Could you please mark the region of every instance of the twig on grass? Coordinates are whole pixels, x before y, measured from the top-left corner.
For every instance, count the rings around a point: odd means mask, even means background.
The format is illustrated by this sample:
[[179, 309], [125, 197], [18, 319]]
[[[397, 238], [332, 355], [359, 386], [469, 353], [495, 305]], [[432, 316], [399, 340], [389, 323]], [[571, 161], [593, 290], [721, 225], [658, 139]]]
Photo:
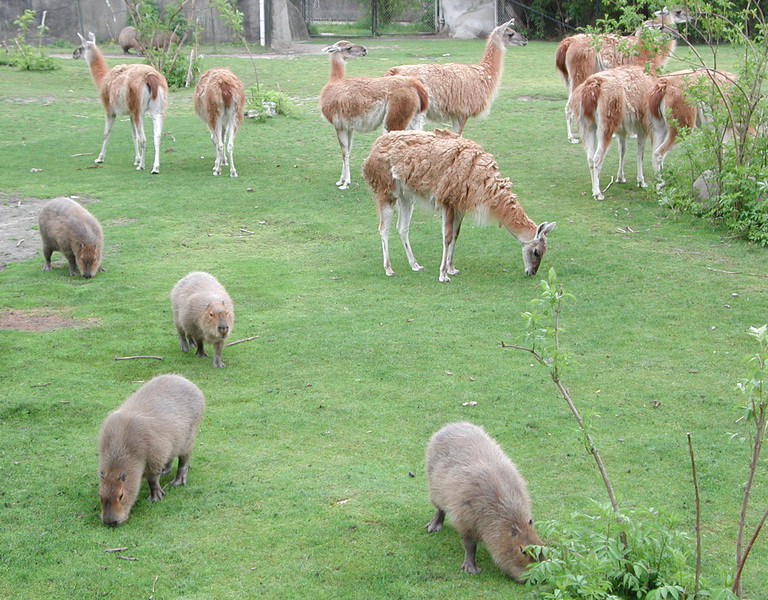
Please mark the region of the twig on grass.
[[120, 559], [130, 561], [137, 561], [140, 559], [133, 557], [128, 557], [120, 555], [117, 555], [117, 558]]
[[259, 337], [260, 336], [257, 335], [238, 340], [225, 344], [225, 347], [232, 346], [241, 343], [245, 342], [250, 341]]
[[51, 385], [51, 382], [47, 382], [45, 383], [37, 384], [33, 384], [29, 387], [34, 387], [32, 388], [39, 387], [45, 387]]
[[139, 355], [135, 356], [130, 356], [122, 357], [114, 356], [114, 360], [123, 360], [144, 359], [152, 359], [163, 360], [163, 357], [159, 356], [143, 355]]
[[90, 156], [93, 155], [92, 151], [87, 153], [80, 153], [71, 155], [71, 157]]
[[117, 548], [111, 548], [104, 549], [104, 553], [120, 552], [125, 550], [129, 548], [125, 547], [119, 547]]
[[768, 277], [768, 275], [764, 274], [756, 273], [749, 273], [729, 271], [707, 267], [706, 268], [711, 271], [727, 274], [740, 275], [745, 275], [755, 277]]

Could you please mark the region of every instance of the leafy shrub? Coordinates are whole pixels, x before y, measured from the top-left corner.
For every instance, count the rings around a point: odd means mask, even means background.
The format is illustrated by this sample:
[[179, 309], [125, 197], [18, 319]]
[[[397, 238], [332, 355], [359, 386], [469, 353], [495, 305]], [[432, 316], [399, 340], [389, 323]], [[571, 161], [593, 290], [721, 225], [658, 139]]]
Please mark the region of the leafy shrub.
[[260, 90], [257, 86], [252, 86], [246, 90], [246, 104], [245, 109], [249, 117], [255, 118], [257, 122], [265, 122], [269, 117], [277, 115], [290, 116], [293, 112], [293, 104], [287, 95], [281, 92], [273, 90]]
[[[163, 74], [166, 78], [169, 87], [182, 88], [186, 86], [187, 76], [190, 66], [189, 59], [185, 56], [179, 54], [174, 61], [168, 62], [163, 66], [162, 70]], [[190, 81], [194, 82], [198, 79], [202, 69], [202, 60], [199, 56], [193, 59], [191, 68], [192, 74]]]
[[[26, 42], [26, 34], [35, 18], [35, 11], [28, 9], [13, 22], [18, 27], [18, 34], [12, 40], [15, 46], [15, 51], [8, 58], [7, 63], [22, 70], [37, 71], [48, 71], [61, 68], [56, 62], [39, 47], [35, 49]], [[43, 21], [37, 28], [40, 40], [47, 29], [47, 28]]]

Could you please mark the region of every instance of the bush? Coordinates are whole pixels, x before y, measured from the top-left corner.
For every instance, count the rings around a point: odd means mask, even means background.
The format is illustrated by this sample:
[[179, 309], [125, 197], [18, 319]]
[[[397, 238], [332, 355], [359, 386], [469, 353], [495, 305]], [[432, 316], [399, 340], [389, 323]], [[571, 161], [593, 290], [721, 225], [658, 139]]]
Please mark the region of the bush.
[[[18, 35], [12, 39], [16, 49], [7, 59], [6, 64], [17, 67], [21, 70], [38, 71], [48, 71], [60, 68], [56, 62], [40, 48], [35, 49], [26, 42], [26, 34], [35, 18], [35, 11], [27, 9], [24, 13], [17, 18], [14, 22], [18, 29]], [[41, 39], [47, 29], [43, 20], [38, 27], [38, 35]]]
[[245, 109], [249, 117], [255, 118], [257, 122], [265, 122], [269, 117], [277, 115], [288, 116], [293, 113], [293, 105], [287, 95], [281, 92], [273, 90], [266, 90], [262, 91], [258, 87], [252, 86], [246, 90], [246, 104]]

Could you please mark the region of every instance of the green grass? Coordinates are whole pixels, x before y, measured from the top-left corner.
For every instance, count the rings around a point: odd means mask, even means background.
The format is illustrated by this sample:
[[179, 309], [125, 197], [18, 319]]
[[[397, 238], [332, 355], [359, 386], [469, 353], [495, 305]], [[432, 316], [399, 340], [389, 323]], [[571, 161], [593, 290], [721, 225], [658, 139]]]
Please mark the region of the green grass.
[[[529, 482], [536, 519], [562, 519], [606, 499], [603, 487], [564, 404], [546, 375], [523, 354], [499, 345], [521, 340], [528, 301], [538, 295], [539, 277], [525, 278], [518, 244], [501, 229], [466, 223], [457, 250], [458, 275], [447, 285], [436, 281], [441, 249], [439, 217], [421, 209], [414, 214], [410, 239], [424, 272], [411, 273], [396, 235], [391, 238], [394, 278], [384, 276], [375, 210], [359, 168], [376, 134], [356, 135], [351, 157], [353, 186], [344, 192], [335, 189], [341, 163], [334, 131], [319, 116], [316, 97], [327, 76], [327, 56], [308, 55], [257, 61], [261, 87], [285, 92], [297, 106], [293, 116], [242, 125], [234, 150], [240, 178], [212, 177], [213, 149], [207, 130], [193, 113], [190, 89], [172, 92], [158, 177], [135, 171], [128, 122], [116, 122], [103, 167], [93, 168], [103, 129], [102, 110], [85, 64], [65, 59], [55, 73], [21, 73], [4, 67], [0, 76], [0, 190], [5, 194], [46, 198], [67, 194], [97, 199], [87, 206], [105, 228], [104, 272], [89, 281], [67, 277], [65, 268], [41, 272], [42, 257], [10, 264], [0, 274], [0, 311], [45, 308], [83, 321], [78, 327], [36, 332], [0, 329], [0, 597], [7, 598], [408, 598], [523, 598], [525, 589], [503, 577], [483, 549], [477, 555], [484, 572], [475, 578], [460, 572], [461, 542], [452, 527], [429, 537], [422, 528], [431, 515], [423, 472], [423, 450], [429, 435], [448, 421], [464, 419], [483, 425], [507, 450]], [[651, 506], [680, 516], [682, 528], [693, 532], [693, 497], [685, 434], [693, 432], [703, 499], [704, 574], [712, 580], [731, 567], [741, 486], [747, 474], [747, 446], [730, 435], [741, 431], [735, 382], [746, 373], [742, 357], [755, 350], [745, 330], [767, 321], [766, 251], [733, 238], [723, 228], [660, 208], [652, 191], [614, 183], [603, 202], [592, 201], [584, 151], [566, 142], [563, 113], [565, 90], [553, 67], [554, 43], [534, 43], [508, 52], [502, 89], [487, 121], [470, 120], [464, 133], [496, 156], [502, 174], [511, 177], [522, 204], [534, 221], [556, 221], [540, 276], [552, 266], [575, 300], [564, 308], [562, 345], [579, 361], [564, 375], [572, 395], [589, 420], [623, 506]], [[102, 419], [144, 380], [164, 372], [182, 373], [201, 388], [208, 402], [185, 489], [173, 488], [154, 506], [146, 500], [146, 483], [126, 525], [111, 530], [99, 523], [96, 438]], [[224, 370], [179, 351], [170, 313], [169, 290], [187, 271], [209, 270], [226, 286], [235, 303], [234, 340], [258, 334], [258, 339], [223, 350]], [[368, 40], [369, 55], [348, 65], [348, 75], [379, 75], [391, 66], [425, 59], [477, 62], [482, 41]], [[747, 597], [765, 599], [768, 557], [763, 537], [747, 566]], [[208, 55], [203, 66], [229, 65], [248, 86], [256, 83], [250, 60]], [[768, 495], [763, 461], [750, 519], [753, 524]], [[114, 361], [114, 356], [161, 355], [163, 360]], [[603, 174], [616, 172], [617, 152], [611, 149]]]

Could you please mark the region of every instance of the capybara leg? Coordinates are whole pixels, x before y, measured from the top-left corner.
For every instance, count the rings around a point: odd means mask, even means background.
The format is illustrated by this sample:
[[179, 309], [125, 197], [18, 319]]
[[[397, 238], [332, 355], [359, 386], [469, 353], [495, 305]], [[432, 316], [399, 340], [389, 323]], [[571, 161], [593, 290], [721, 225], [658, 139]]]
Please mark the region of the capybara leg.
[[164, 493], [159, 483], [159, 473], [154, 473], [147, 476], [148, 481], [150, 489], [150, 499], [153, 503], [163, 498]]
[[439, 532], [442, 528], [443, 523], [445, 516], [445, 512], [438, 509], [435, 513], [433, 517], [425, 527], [429, 533], [435, 532]]
[[475, 539], [467, 537], [461, 537], [465, 552], [465, 556], [462, 565], [462, 569], [466, 572], [472, 574], [479, 574], [482, 570], [477, 565], [475, 559], [475, 555], [477, 543]]
[[170, 485], [173, 486], [186, 485], [186, 476], [188, 471], [189, 465], [189, 455], [180, 455], [179, 458], [177, 470], [176, 475]]
[[224, 367], [224, 363], [222, 361], [221, 357], [223, 346], [223, 341], [219, 341], [214, 343], [214, 356], [213, 367]]
[[77, 274], [77, 267], [76, 260], [73, 254], [72, 256], [67, 256], [67, 257], [69, 264], [69, 276], [73, 276]]
[[199, 357], [203, 357], [203, 358], [208, 356], [203, 347], [204, 341], [201, 337], [199, 340], [194, 340], [194, 344], [197, 348], [196, 352], [196, 356]]
[[189, 351], [189, 345], [185, 333], [181, 332], [179, 332], [178, 337], [179, 341], [179, 345], [182, 352], [186, 352], [185, 353]]
[[53, 249], [49, 248], [44, 245], [43, 249], [44, 263], [42, 269], [44, 271], [51, 271], [51, 256]]
[[172, 465], [173, 459], [170, 459], [164, 466], [160, 474], [161, 477], [165, 475], [170, 472]]

